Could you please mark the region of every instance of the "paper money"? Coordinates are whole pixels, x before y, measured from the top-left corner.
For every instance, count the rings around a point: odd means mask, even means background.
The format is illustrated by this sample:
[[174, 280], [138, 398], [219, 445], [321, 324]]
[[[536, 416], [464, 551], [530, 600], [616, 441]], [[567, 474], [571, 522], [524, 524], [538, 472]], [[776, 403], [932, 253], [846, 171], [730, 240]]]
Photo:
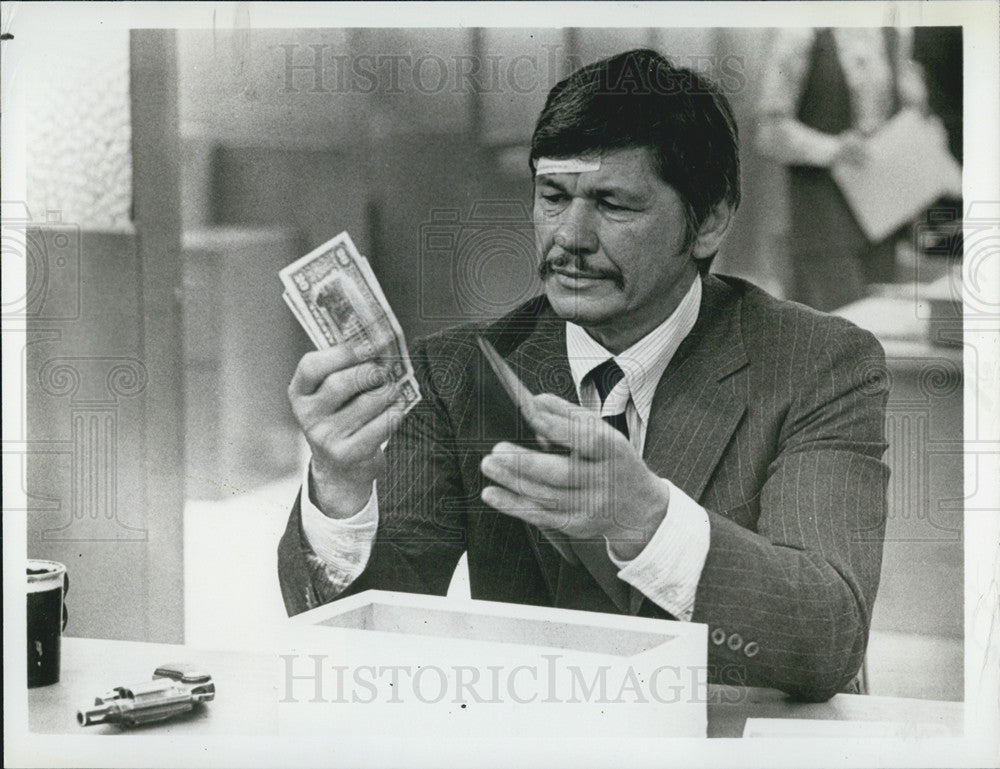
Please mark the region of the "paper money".
[[400, 383], [400, 403], [407, 411], [421, 399], [402, 330], [368, 262], [357, 250], [347, 233], [344, 232], [280, 271], [279, 276], [285, 287], [283, 299], [318, 349], [346, 345], [355, 352], [360, 360], [373, 360], [383, 364], [392, 380]]

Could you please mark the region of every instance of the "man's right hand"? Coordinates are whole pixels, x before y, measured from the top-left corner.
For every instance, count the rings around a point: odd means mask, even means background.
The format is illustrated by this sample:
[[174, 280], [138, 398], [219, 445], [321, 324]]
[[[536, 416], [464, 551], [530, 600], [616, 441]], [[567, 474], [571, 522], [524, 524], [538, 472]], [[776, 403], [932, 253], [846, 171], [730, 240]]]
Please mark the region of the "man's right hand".
[[395, 404], [398, 384], [389, 379], [383, 366], [373, 361], [360, 361], [345, 345], [305, 354], [300, 361], [288, 389], [289, 398], [295, 415], [312, 451], [311, 475], [314, 483], [314, 502], [325, 515], [334, 518], [347, 518], [359, 512], [370, 499], [373, 481], [384, 467], [385, 459], [381, 447], [397, 427], [405, 412]]

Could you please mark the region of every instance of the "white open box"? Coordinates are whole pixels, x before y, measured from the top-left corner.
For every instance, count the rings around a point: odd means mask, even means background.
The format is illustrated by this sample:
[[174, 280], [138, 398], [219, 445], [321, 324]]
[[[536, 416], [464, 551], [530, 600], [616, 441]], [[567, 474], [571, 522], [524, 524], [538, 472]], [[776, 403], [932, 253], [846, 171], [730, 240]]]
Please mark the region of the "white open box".
[[456, 734], [509, 731], [607, 736], [705, 737], [706, 729], [707, 629], [706, 625], [511, 604], [378, 591], [368, 591], [293, 617], [288, 627], [279, 664], [279, 712], [282, 732], [349, 731], [456, 730]]

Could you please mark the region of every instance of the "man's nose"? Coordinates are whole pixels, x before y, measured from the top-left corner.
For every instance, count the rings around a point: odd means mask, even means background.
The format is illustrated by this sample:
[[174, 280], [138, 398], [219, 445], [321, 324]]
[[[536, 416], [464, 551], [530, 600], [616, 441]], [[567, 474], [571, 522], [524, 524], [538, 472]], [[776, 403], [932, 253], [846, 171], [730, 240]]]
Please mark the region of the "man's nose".
[[586, 200], [576, 198], [571, 201], [562, 214], [554, 238], [555, 244], [568, 253], [594, 253], [598, 247], [597, 233], [593, 217], [596, 212]]

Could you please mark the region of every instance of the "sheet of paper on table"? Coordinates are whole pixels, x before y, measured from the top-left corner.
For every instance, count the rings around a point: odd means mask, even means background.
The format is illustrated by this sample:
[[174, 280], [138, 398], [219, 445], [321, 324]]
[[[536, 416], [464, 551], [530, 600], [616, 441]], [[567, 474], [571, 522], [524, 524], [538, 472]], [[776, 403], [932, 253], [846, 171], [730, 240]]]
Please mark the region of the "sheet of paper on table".
[[745, 724], [743, 738], [779, 738], [802, 737], [827, 738], [880, 739], [947, 737], [951, 734], [944, 724], [913, 723], [894, 721], [854, 721], [787, 718], [748, 718]]
[[870, 240], [879, 241], [920, 215], [923, 210], [944, 194], [960, 195], [962, 174], [960, 166], [948, 151], [941, 126], [912, 110], [903, 110], [867, 141], [868, 160], [864, 165], [838, 164], [830, 170], [861, 227]]

